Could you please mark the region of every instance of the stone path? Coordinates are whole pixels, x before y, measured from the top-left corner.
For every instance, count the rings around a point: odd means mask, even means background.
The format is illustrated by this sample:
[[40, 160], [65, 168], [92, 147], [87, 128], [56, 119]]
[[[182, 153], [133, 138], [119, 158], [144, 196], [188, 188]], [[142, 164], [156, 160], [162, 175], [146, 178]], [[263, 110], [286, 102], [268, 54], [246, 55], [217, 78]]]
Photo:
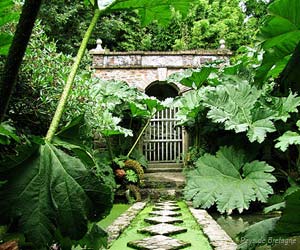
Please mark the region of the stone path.
[[202, 229], [204, 233], [208, 238], [210, 242], [210, 243], [214, 248], [214, 250], [235, 250], [237, 249], [237, 245], [227, 234], [221, 227], [205, 210], [201, 209], [195, 209], [191, 207], [189, 207], [190, 210], [193, 215], [197, 221], [199, 225], [201, 225]]
[[107, 228], [108, 238], [108, 245], [109, 247], [111, 243], [118, 238], [121, 233], [129, 226], [131, 222], [142, 209], [146, 206], [146, 202], [137, 202], [132, 206], [116, 220], [115, 220], [113, 224], [112, 224]]
[[146, 250], [172, 250], [181, 249], [186, 247], [191, 246], [191, 243], [179, 240], [169, 237], [171, 235], [187, 232], [187, 229], [179, 226], [172, 225], [172, 223], [183, 223], [182, 219], [178, 218], [182, 214], [174, 211], [181, 210], [176, 203], [177, 202], [167, 201], [165, 202], [160, 202], [155, 204], [153, 211], [148, 214], [157, 216], [145, 218], [145, 221], [154, 225], [143, 228], [138, 230], [138, 232], [150, 234], [154, 236], [147, 237], [141, 240], [132, 241], [127, 243], [127, 247], [128, 246], [135, 249]]

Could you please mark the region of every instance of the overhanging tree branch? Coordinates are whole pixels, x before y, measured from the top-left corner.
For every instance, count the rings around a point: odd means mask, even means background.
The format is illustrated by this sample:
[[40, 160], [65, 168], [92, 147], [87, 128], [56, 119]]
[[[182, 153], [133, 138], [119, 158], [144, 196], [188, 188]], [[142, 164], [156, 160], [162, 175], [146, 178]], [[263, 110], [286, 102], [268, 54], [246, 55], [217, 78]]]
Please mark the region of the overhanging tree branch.
[[0, 122], [3, 121], [6, 112], [8, 107], [9, 102], [15, 87], [18, 73], [31, 35], [35, 20], [36, 20], [40, 7], [42, 3], [42, 0], [26, 0], [23, 6], [22, 11], [17, 27], [9, 52], [4, 68], [2, 78], [1, 76], [0, 83], [1, 88], [0, 91]]

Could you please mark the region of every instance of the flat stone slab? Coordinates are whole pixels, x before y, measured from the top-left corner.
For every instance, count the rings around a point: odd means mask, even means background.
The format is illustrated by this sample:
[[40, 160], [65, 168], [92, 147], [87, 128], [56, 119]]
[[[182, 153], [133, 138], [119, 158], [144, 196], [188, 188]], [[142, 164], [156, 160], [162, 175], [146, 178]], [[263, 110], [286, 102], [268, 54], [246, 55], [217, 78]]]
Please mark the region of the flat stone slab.
[[158, 211], [153, 211], [149, 213], [150, 215], [163, 216], [169, 216], [174, 217], [181, 216], [182, 214], [178, 212], [166, 210], [156, 210]]
[[172, 205], [173, 206], [169, 205], [166, 205], [162, 206], [154, 206], [153, 209], [154, 211], [161, 210], [177, 211], [181, 210], [180, 209], [178, 206]]
[[202, 229], [204, 233], [208, 238], [210, 242], [210, 243], [214, 248], [214, 250], [235, 250], [237, 249], [237, 245], [227, 234], [221, 227], [205, 210], [192, 208], [193, 207], [189, 207], [189, 209]]
[[152, 224], [169, 223], [171, 224], [176, 223], [182, 223], [183, 221], [184, 220], [168, 216], [157, 216], [155, 217], [145, 218], [144, 221], [145, 221]]
[[149, 226], [138, 230], [138, 232], [144, 233], [148, 233], [152, 235], [172, 235], [187, 232], [187, 229], [182, 227], [176, 226], [169, 224], [164, 223], [160, 223], [160, 224]]
[[177, 206], [177, 202], [175, 201], [165, 201], [163, 202], [158, 202], [154, 204], [156, 205], [161, 206], [168, 205], [172, 205], [170, 206], [175, 205]]
[[191, 246], [191, 243], [186, 242], [171, 238], [166, 236], [161, 235], [157, 235], [155, 236], [150, 237], [140, 240], [132, 241], [127, 243], [127, 246], [137, 249], [142, 250], [172, 250], [181, 249], [186, 247]]

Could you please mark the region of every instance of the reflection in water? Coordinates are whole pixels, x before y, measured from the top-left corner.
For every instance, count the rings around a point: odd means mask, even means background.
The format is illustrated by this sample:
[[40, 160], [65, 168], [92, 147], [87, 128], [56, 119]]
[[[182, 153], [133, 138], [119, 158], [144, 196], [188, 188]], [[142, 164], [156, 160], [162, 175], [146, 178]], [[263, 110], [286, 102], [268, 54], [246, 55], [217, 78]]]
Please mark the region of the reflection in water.
[[[213, 217], [218, 223], [227, 233], [234, 241], [238, 242], [237, 235], [239, 233], [243, 231], [249, 226], [255, 223], [265, 219], [271, 218], [278, 215], [274, 214], [269, 215], [263, 214], [242, 215], [226, 216], [218, 214], [212, 214]], [[292, 237], [287, 240], [283, 241], [285, 243], [279, 244], [278, 244], [272, 247], [268, 246], [265, 246], [257, 248], [257, 250], [300, 250], [300, 236], [296, 237]]]

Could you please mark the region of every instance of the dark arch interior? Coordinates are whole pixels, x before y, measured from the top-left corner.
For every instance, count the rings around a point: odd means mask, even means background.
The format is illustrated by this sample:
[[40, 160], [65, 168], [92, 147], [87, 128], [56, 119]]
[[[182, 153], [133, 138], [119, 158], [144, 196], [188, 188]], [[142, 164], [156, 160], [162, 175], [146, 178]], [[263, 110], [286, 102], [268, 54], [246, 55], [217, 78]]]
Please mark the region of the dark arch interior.
[[153, 96], [160, 100], [165, 100], [165, 99], [170, 97], [174, 97], [178, 96], [178, 92], [177, 89], [172, 86], [171, 85], [164, 82], [156, 82], [148, 87], [145, 92], [148, 96]]

